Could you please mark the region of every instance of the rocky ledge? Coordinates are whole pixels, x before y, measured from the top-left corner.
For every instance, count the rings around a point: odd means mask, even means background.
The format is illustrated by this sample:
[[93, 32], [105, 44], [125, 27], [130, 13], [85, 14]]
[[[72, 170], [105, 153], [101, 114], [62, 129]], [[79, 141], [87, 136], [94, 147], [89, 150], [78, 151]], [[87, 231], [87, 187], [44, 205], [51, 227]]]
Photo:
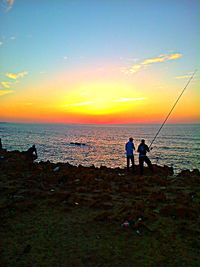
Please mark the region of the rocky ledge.
[[[81, 214], [81, 210], [89, 212], [91, 216], [85, 217], [85, 222], [106, 223], [115, 225], [132, 232], [139, 236], [152, 235], [158, 239], [161, 238], [163, 231], [168, 231], [168, 236], [165, 242], [175, 242], [181, 238], [184, 238], [184, 246], [194, 249], [199, 249], [200, 233], [199, 227], [200, 223], [200, 173], [198, 169], [191, 171], [187, 170], [183, 171], [176, 175], [173, 175], [173, 169], [166, 166], [163, 167], [154, 165], [154, 175], [146, 167], [144, 170], [144, 175], [140, 177], [138, 165], [134, 174], [123, 169], [119, 168], [95, 167], [73, 166], [68, 163], [34, 162], [18, 151], [1, 151], [0, 156], [0, 203], [1, 219], [2, 225], [0, 229], [4, 235], [9, 224], [17, 218], [19, 219], [22, 214], [35, 211], [42, 202], [46, 209], [62, 209], [64, 213], [73, 216], [73, 212], [76, 208]], [[193, 258], [197, 257], [198, 253], [193, 251]], [[4, 254], [4, 260], [6, 264], [9, 261]], [[192, 263], [196, 262], [197, 258]]]

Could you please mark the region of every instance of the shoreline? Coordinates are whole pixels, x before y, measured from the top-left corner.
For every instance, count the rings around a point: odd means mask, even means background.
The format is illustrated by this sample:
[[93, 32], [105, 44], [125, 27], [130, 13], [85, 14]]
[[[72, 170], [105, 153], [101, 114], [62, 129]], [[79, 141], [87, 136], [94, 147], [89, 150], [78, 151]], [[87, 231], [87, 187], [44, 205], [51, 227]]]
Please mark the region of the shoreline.
[[[140, 175], [139, 170], [139, 165], [135, 164], [135, 170], [132, 174], [131, 167], [129, 172], [127, 172], [126, 167], [123, 168], [118, 166], [116, 167], [109, 167], [105, 165], [98, 166], [92, 165], [86, 166], [81, 164], [77, 165], [74, 165], [68, 162], [55, 162], [48, 160], [47, 161], [41, 160], [40, 161], [36, 159], [36, 160], [27, 159], [23, 151], [15, 150], [11, 150], [11, 151], [4, 149], [3, 148], [0, 152], [0, 163], [12, 159], [12, 161], [16, 161], [16, 164], [19, 160], [20, 157], [22, 161], [27, 161], [30, 166], [31, 160], [34, 165], [40, 164], [50, 164], [56, 168], [56, 166], [65, 165], [69, 167], [70, 166], [76, 168], [83, 167], [81, 168], [103, 170], [101, 169], [107, 170], [105, 169], [112, 171], [118, 171], [126, 173], [129, 173], [133, 175]], [[177, 170], [175, 171], [173, 167], [168, 167], [170, 166], [164, 165], [152, 164], [154, 168], [154, 173], [151, 173], [147, 166], [144, 165], [144, 172], [145, 170], [144, 176], [147, 175], [156, 175], [163, 174], [166, 176], [170, 176], [179, 177], [183, 175], [199, 175], [200, 172], [199, 169], [195, 168], [192, 169], [186, 168], [182, 170]]]

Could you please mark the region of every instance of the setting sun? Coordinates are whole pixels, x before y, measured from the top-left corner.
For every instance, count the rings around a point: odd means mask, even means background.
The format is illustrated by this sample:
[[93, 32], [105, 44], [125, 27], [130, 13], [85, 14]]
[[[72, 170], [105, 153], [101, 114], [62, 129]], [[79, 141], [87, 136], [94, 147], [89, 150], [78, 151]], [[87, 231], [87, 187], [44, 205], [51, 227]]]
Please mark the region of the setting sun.
[[71, 93], [67, 95], [65, 103], [61, 105], [61, 106], [65, 112], [70, 111], [68, 112], [76, 113], [94, 115], [106, 115], [113, 114], [126, 111], [133, 107], [133, 101], [135, 106], [139, 105], [135, 103], [139, 101], [143, 101], [146, 99], [143, 97], [138, 97], [136, 93], [132, 90], [126, 86], [126, 88], [122, 87], [122, 85], [114, 84], [108, 84], [100, 83], [96, 84], [95, 83], [91, 84], [88, 84], [84, 86], [77, 90], [72, 91]]

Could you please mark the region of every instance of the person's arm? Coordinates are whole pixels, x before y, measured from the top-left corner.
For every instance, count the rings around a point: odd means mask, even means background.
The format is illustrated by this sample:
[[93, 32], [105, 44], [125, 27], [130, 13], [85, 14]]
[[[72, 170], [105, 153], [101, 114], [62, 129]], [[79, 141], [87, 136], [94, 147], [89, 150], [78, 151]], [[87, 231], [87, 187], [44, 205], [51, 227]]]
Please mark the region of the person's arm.
[[125, 151], [127, 151], [127, 142], [125, 145]]

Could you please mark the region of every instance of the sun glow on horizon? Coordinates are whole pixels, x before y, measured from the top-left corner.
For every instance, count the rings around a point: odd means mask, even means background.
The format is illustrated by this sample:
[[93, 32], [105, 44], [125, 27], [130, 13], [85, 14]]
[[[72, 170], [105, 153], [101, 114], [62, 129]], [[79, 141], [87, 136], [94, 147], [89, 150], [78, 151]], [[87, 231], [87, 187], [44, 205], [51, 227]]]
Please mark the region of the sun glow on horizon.
[[113, 83], [89, 83], [86, 85], [80, 87], [82, 88], [73, 91], [67, 94], [67, 99], [61, 106], [64, 112], [76, 113], [80, 114], [99, 115], [106, 115], [118, 113], [127, 111], [133, 108], [133, 101], [134, 103], [134, 108], [137, 108], [140, 104], [135, 102], [140, 102], [145, 100], [145, 97], [138, 96], [138, 93], [128, 86], [124, 86]]
[[[38, 86], [34, 86], [28, 90], [20, 90], [18, 94], [12, 93], [2, 96], [1, 108], [6, 116], [2, 116], [3, 120], [26, 122], [37, 122], [74, 123], [91, 123], [95, 124], [104, 123], [160, 123], [164, 118], [180, 93], [180, 90], [177, 90], [177, 86], [173, 85], [155, 86], [155, 82], [160, 78], [141, 74], [138, 82], [133, 83], [120, 80], [108, 79], [105, 81], [101, 81], [100, 76], [97, 81], [86, 79], [78, 82], [74, 79], [70, 81], [58, 77], [59, 85], [56, 80], [50, 80]], [[200, 113], [196, 94], [194, 89], [196, 82], [190, 85], [189, 90], [185, 92], [173, 113], [170, 119], [171, 122], [187, 122], [191, 121], [197, 123], [200, 118], [196, 115]], [[177, 79], [179, 85], [183, 85], [182, 79]], [[9, 99], [10, 106], [7, 105], [6, 99]], [[71, 89], [66, 90], [66, 86]]]

